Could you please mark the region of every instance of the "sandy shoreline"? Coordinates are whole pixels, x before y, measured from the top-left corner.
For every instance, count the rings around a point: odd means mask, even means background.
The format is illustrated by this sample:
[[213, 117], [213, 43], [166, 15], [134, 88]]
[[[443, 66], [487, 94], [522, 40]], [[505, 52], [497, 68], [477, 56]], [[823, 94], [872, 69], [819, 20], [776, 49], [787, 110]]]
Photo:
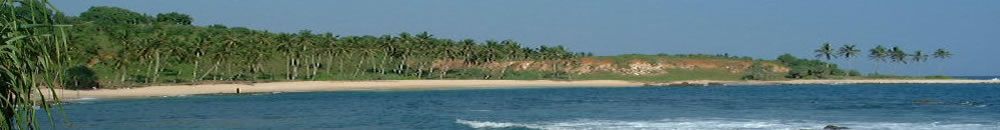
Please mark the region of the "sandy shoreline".
[[658, 83], [650, 83], [614, 80], [557, 81], [545, 80], [389, 80], [367, 81], [302, 81], [244, 84], [222, 84], [154, 86], [126, 89], [73, 90], [55, 89], [61, 99], [98, 98], [136, 98], [204, 94], [235, 93], [237, 88], [243, 93], [295, 92], [328, 91], [388, 90], [449, 89], [476, 89], [499, 88], [546, 88], [569, 87], [625, 87], [693, 85], [723, 84], [728, 85], [758, 85], [781, 84], [902, 84], [963, 84], [986, 83], [1000, 83], [1000, 81], [980, 80], [947, 79], [945, 80], [801, 80], [779, 81], [717, 81], [705, 80], [681, 81]]

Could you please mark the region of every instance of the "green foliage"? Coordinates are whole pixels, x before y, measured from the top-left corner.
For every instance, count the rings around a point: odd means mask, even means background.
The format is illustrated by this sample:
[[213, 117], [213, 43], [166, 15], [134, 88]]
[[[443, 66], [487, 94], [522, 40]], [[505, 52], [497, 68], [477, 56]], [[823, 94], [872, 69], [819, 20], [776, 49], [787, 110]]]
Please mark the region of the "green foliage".
[[88, 67], [84, 66], [75, 66], [77, 67], [72, 67], [67, 70], [63, 80], [63, 88], [70, 89], [84, 89], [99, 88], [100, 84], [97, 82], [98, 78], [95, 72]]
[[133, 11], [117, 7], [101, 6], [90, 7], [87, 11], [80, 13], [80, 20], [96, 22], [99, 25], [124, 24], [142, 24], [149, 23], [151, 19], [150, 17]]
[[193, 18], [187, 14], [183, 14], [175, 12], [170, 12], [172, 13], [158, 14], [156, 16], [156, 22], [160, 22], [174, 24], [187, 25], [191, 25]]
[[837, 68], [837, 65], [817, 60], [800, 59], [789, 54], [784, 54], [777, 58], [779, 62], [786, 66], [790, 68], [789, 73], [784, 77], [793, 79], [816, 78], [827, 78], [833, 75], [843, 75], [844, 71]]
[[942, 49], [938, 49], [932, 54], [934, 58], [943, 59], [951, 58], [953, 54], [949, 51], [945, 49], [941, 48]]
[[816, 53], [815, 57], [820, 58], [824, 58], [827, 60], [831, 60], [832, 58], [836, 58], [837, 56], [834, 51], [835, 51], [830, 43], [825, 43], [818, 49], [814, 50], [815, 54]]
[[451, 75], [447, 75], [444, 77], [451, 79], [487, 79], [490, 74], [487, 72], [481, 69], [475, 68], [468, 68], [466, 69], [462, 69], [450, 70], [453, 72], [448, 72], [452, 74]]
[[[369, 36], [338, 36], [331, 33], [316, 33], [306, 30], [295, 33], [275, 33], [241, 27], [231, 27], [223, 25], [190, 26], [191, 16], [178, 13], [158, 14], [155, 18], [116, 7], [93, 7], [78, 18], [66, 18], [79, 25], [72, 29], [70, 52], [74, 63], [91, 65], [105, 87], [136, 86], [163, 83], [176, 83], [210, 81], [264, 81], [287, 80], [347, 80], [456, 78], [467, 79], [501, 79], [510, 74], [519, 74], [513, 71], [504, 72], [497, 69], [459, 70], [498, 61], [534, 60], [561, 61], [593, 54], [572, 52], [562, 46], [541, 46], [537, 48], [524, 47], [514, 40], [493, 41], [457, 40], [435, 38], [432, 34], [425, 32], [416, 34], [402, 33], [395, 35]], [[435, 66], [440, 60], [461, 61], [461, 65]], [[551, 77], [558, 78], [567, 75], [553, 72], [545, 72]], [[165, 24], [147, 24], [152, 20]]]
[[856, 70], [852, 70], [848, 71], [848, 76], [862, 76], [862, 73]]
[[773, 67], [764, 65], [759, 62], [754, 62], [752, 65], [747, 68], [749, 74], [742, 78], [745, 80], [773, 80], [778, 79], [776, 78], [778, 77], [773, 74]]

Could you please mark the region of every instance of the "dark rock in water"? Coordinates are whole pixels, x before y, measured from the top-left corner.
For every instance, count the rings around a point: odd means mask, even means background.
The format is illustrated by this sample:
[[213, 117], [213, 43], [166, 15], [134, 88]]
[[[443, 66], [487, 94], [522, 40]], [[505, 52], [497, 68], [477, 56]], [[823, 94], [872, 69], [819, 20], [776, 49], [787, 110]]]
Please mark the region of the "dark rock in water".
[[851, 128], [838, 126], [832, 125], [828, 125], [824, 127], [823, 130], [846, 130]]
[[938, 101], [930, 100], [917, 100], [914, 102], [919, 103], [935, 103]]
[[715, 82], [711, 82], [706, 85], [711, 86], [724, 86], [727, 84]]

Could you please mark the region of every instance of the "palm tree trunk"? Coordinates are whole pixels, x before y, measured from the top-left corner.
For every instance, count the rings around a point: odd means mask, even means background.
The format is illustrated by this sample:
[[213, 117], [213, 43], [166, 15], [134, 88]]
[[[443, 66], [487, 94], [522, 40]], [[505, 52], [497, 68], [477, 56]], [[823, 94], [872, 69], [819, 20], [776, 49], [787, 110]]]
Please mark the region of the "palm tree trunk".
[[385, 63], [388, 59], [388, 54], [384, 54], [386, 55], [383, 55], [382, 60], [381, 60], [379, 65], [378, 68], [380, 69], [380, 73], [383, 75], [385, 75], [386, 74], [385, 67], [384, 67], [386, 63]]
[[220, 63], [221, 62], [217, 60], [215, 64], [213, 66], [209, 71], [205, 73], [197, 79], [204, 79], [205, 77], [213, 72], [218, 69], [218, 67]]
[[875, 74], [879, 74], [879, 70], [878, 72], [879, 68], [879, 61], [875, 61], [874, 65], [875, 64], [874, 72]]
[[366, 58], [362, 57], [357, 61], [359, 61], [356, 67], [355, 68], [355, 72], [353, 76], [354, 77], [356, 78], [359, 73], [361, 72], [362, 66], [364, 63], [365, 59]]
[[938, 62], [937, 69], [937, 73], [940, 75], [944, 75], [943, 72], [943, 62]]
[[332, 67], [329, 66], [332, 66], [335, 58], [336, 57], [335, 54], [331, 53], [329, 53], [326, 55], [330, 58], [327, 59], [326, 65], [327, 63], [326, 72], [328, 74], [332, 74]]
[[417, 74], [416, 74], [418, 78], [421, 78], [423, 76], [424, 64], [422, 63], [418, 63], [420, 64], [418, 68]]
[[407, 64], [406, 63], [407, 57], [406, 55], [403, 55], [403, 61], [400, 61], [399, 64], [398, 68], [396, 70], [398, 74], [404, 75], [406, 74], [402, 74], [406, 72], [403, 67], [403, 65]]
[[320, 61], [319, 57], [315, 56], [312, 56], [313, 66], [312, 72], [310, 78], [311, 79], [315, 79], [315, 78], [317, 75], [318, 70], [321, 64], [320, 65]]
[[200, 71], [199, 68], [199, 62], [201, 58], [201, 54], [199, 53], [200, 54], [196, 54], [196, 58], [194, 62], [194, 68], [192, 72], [192, 81], [197, 81], [198, 79], [197, 80], [198, 75], [198, 71]]
[[[383, 75], [385, 74], [384, 67], [382, 65], [384, 64], [385, 60], [384, 56], [382, 60], [380, 60], [380, 63], [376, 64], [377, 63], [373, 61], [370, 63], [374, 64], [372, 66], [372, 71], [377, 71], [377, 72], [382, 74]], [[378, 60], [378, 58], [373, 57], [372, 60]]]
[[160, 69], [160, 52], [161, 51], [157, 50], [154, 55], [155, 59], [155, 63], [153, 73], [152, 81], [149, 83], [154, 83], [158, 82], [159, 73]]
[[125, 68], [123, 64], [122, 67], [121, 66], [119, 70], [121, 73], [120, 77], [120, 81], [123, 85], [126, 82], [128, 69], [127, 68], [126, 66]]
[[293, 63], [293, 59], [291, 55], [292, 54], [286, 54], [286, 55], [288, 62], [286, 64], [286, 79], [292, 79], [292, 72], [291, 74]]
[[292, 63], [292, 69], [293, 67], [292, 71], [291, 80], [296, 80], [298, 75], [298, 70], [300, 62], [298, 58], [293, 58]]
[[[847, 68], [844, 69], [852, 68], [851, 67], [852, 65], [850, 64], [852, 64], [849, 58], [844, 58], [847, 60], [847, 64], [848, 64]], [[846, 70], [845, 71], [845, 77], [850, 77], [850, 71]]]
[[[345, 57], [339, 57], [336, 59], [340, 60], [338, 62], [339, 70], [338, 68], [338, 73], [339, 73], [343, 74], [344, 72], [344, 61]], [[349, 57], [351, 56], [346, 56]]]

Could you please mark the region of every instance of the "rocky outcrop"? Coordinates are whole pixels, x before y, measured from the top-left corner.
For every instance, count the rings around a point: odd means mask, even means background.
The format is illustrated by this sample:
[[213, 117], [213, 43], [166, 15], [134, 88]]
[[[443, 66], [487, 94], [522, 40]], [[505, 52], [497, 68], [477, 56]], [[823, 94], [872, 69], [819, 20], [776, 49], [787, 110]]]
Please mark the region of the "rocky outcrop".
[[844, 127], [833, 125], [828, 125], [824, 127], [823, 130], [846, 130], [851, 128], [845, 127]]

